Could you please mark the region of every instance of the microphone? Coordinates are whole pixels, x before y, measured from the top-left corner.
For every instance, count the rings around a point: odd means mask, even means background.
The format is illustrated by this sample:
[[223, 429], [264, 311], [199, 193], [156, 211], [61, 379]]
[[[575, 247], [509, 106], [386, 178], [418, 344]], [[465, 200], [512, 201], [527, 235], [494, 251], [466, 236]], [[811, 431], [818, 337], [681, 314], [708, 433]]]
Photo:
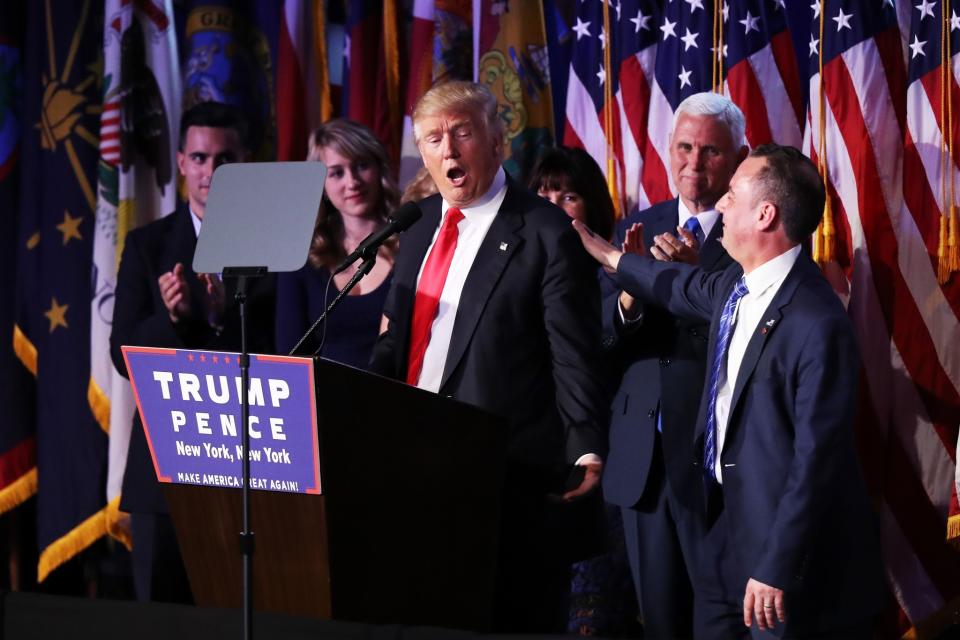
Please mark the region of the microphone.
[[365, 238], [354, 251], [345, 258], [334, 270], [333, 275], [339, 274], [360, 258], [367, 259], [375, 255], [380, 246], [389, 238], [395, 234], [403, 232], [422, 217], [422, 212], [416, 203], [408, 202], [395, 211], [389, 218], [385, 225]]

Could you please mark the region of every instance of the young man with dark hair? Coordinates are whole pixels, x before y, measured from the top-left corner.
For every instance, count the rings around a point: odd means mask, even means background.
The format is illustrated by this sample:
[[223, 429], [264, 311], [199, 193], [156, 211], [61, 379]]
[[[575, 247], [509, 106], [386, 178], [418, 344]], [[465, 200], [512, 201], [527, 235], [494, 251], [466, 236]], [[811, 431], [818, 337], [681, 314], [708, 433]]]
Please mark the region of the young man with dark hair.
[[[187, 201], [166, 217], [131, 231], [126, 238], [118, 274], [111, 338], [111, 357], [120, 374], [127, 375], [120, 346], [128, 345], [191, 349], [238, 350], [240, 345], [239, 318], [233, 299], [233, 283], [224, 284], [216, 274], [195, 274], [191, 267], [213, 174], [220, 165], [247, 159], [245, 120], [237, 110], [225, 104], [204, 102], [183, 113], [177, 163], [187, 191]], [[137, 599], [190, 602], [191, 595], [167, 507], [154, 471], [139, 415], [135, 415], [122, 487], [120, 510], [131, 513], [134, 583]], [[273, 278], [261, 278], [248, 293], [247, 310], [251, 352], [272, 353], [274, 290]]]

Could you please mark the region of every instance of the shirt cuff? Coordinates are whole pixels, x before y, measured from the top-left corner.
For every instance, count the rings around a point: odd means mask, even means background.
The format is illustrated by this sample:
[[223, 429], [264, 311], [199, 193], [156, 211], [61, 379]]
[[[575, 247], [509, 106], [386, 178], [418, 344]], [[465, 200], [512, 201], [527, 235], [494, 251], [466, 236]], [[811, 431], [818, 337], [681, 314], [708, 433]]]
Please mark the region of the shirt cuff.
[[590, 464], [602, 464], [602, 460], [598, 454], [592, 453], [588, 453], [579, 457], [575, 463], [574, 462], [575, 466], [584, 466]]
[[[643, 319], [643, 312], [642, 307], [640, 312], [635, 319], [627, 319], [621, 302], [620, 303], [619, 296], [617, 302], [617, 307], [620, 319], [623, 325], [630, 325], [639, 322]], [[634, 304], [642, 304], [637, 302]]]

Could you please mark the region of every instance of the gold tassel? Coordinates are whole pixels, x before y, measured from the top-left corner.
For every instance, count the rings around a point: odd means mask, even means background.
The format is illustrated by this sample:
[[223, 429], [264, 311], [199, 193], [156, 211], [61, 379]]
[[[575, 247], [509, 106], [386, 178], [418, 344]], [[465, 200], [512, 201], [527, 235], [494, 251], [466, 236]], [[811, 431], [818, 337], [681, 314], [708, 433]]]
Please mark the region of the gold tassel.
[[947, 541], [953, 544], [955, 547], [960, 548], [960, 514], [956, 514], [948, 517], [947, 536]]
[[107, 504], [106, 511], [107, 531], [110, 536], [125, 546], [128, 550], [132, 550], [133, 545], [130, 518], [129, 514], [120, 510], [119, 507], [121, 496], [117, 496]]
[[604, 106], [604, 116], [607, 175], [607, 184], [614, 206], [615, 218], [619, 220], [623, 215], [614, 150], [613, 112], [614, 102], [611, 83], [609, 80], [612, 76], [611, 50], [613, 45], [613, 38], [610, 19], [610, 8], [608, 3], [603, 3], [604, 32], [606, 35], [606, 45], [603, 49], [604, 61], [604, 71], [606, 79], [604, 86], [605, 95]]
[[10, 483], [0, 491], [0, 514], [6, 513], [24, 502], [36, 494], [38, 481], [37, 468], [34, 466], [16, 480]]
[[958, 231], [958, 208], [956, 204], [951, 204], [950, 209], [948, 244], [949, 250], [948, 261], [951, 274], [960, 271], [960, 231]]
[[48, 545], [40, 554], [37, 570], [37, 582], [42, 583], [52, 571], [72, 558], [87, 548], [107, 533], [107, 507], [105, 507], [92, 515], [65, 535]]
[[825, 8], [821, 2], [819, 33], [818, 59], [819, 73], [817, 92], [819, 108], [818, 127], [819, 136], [818, 159], [820, 173], [826, 194], [822, 218], [813, 238], [813, 260], [822, 267], [835, 259], [834, 237], [835, 233], [829, 189], [829, 175], [826, 144], [826, 99], [824, 85], [824, 67], [823, 63], [825, 22]]
[[938, 283], [945, 284], [949, 278], [950, 274], [949, 261], [948, 232], [949, 222], [947, 216], [940, 216], [939, 225], [939, 233], [937, 254], [938, 258]]
[[386, 86], [391, 139], [385, 141], [388, 150], [391, 154], [391, 161], [399, 164], [400, 142], [398, 138], [402, 130], [403, 106], [400, 102], [400, 80], [396, 0], [385, 0], [382, 13], [385, 63]]
[[325, 16], [326, 10], [324, 0], [314, 0], [312, 6], [314, 33], [314, 62], [315, 78], [319, 91], [320, 123], [325, 122], [333, 116], [333, 110], [327, 65], [326, 20]]
[[834, 225], [831, 201], [828, 195], [825, 201], [822, 218], [820, 224], [818, 225], [814, 239], [813, 254], [813, 259], [818, 265], [822, 266], [829, 262], [836, 260], [836, 255], [835, 238], [836, 234]]

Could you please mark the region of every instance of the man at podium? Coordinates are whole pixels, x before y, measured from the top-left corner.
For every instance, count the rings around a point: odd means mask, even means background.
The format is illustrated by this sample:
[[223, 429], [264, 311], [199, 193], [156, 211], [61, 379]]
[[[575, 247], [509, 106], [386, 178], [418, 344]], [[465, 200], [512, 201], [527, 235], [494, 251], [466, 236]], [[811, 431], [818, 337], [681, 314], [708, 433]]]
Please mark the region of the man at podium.
[[584, 499], [599, 499], [598, 486], [606, 444], [602, 414], [606, 404], [601, 380], [599, 294], [595, 271], [562, 210], [519, 186], [501, 168], [503, 133], [494, 96], [482, 85], [458, 81], [437, 85], [421, 98], [412, 114], [419, 152], [440, 193], [420, 202], [424, 217], [403, 235], [385, 311], [388, 326], [374, 349], [370, 370], [482, 408], [507, 420], [509, 434], [495, 613], [496, 629], [517, 632], [556, 632], [565, 630], [570, 561], [586, 553], [584, 536], [567, 535], [584, 523], [563, 519], [584, 504]]
[[[215, 274], [195, 274], [191, 267], [214, 170], [222, 164], [245, 160], [248, 155], [246, 144], [246, 124], [240, 112], [228, 105], [205, 101], [186, 111], [182, 116], [177, 164], [188, 194], [188, 201], [168, 216], [128, 233], [119, 267], [110, 344], [113, 364], [122, 375], [128, 375], [120, 346], [127, 345], [189, 349], [240, 350], [240, 331], [238, 311], [233, 301], [233, 283], [226, 287]], [[123, 482], [120, 509], [131, 513], [133, 544], [132, 558], [135, 590], [138, 600], [190, 601], [190, 592], [166, 503], [153, 467], [139, 415], [134, 420]], [[249, 293], [247, 307], [251, 352], [272, 353], [273, 345], [274, 278], [261, 278]]]

